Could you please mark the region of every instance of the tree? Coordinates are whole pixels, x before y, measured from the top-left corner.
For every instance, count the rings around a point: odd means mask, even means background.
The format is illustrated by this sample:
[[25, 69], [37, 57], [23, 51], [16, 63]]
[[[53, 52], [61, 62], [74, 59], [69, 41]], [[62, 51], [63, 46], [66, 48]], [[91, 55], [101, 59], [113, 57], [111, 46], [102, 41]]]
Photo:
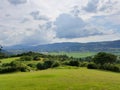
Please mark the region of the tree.
[[40, 56], [35, 56], [34, 55], [33, 60], [38, 61], [40, 60]]
[[69, 63], [70, 66], [80, 66], [80, 64], [78, 60], [71, 60]]
[[113, 54], [102, 52], [100, 52], [96, 55], [95, 55], [93, 59], [96, 64], [101, 64], [102, 65], [106, 63], [110, 63], [111, 64], [115, 62], [116, 62], [117, 58], [117, 56]]
[[88, 69], [97, 69], [98, 68], [96, 64], [94, 63], [89, 63], [87, 66]]
[[51, 68], [54, 63], [54, 61], [52, 60], [49, 60], [45, 61], [43, 65], [44, 65], [45, 69], [50, 68]]
[[25, 61], [29, 61], [33, 60], [33, 57], [31, 56], [22, 56], [20, 59], [20, 60]]
[[38, 63], [37, 65], [37, 69], [42, 70], [46, 68], [44, 66], [43, 63]]

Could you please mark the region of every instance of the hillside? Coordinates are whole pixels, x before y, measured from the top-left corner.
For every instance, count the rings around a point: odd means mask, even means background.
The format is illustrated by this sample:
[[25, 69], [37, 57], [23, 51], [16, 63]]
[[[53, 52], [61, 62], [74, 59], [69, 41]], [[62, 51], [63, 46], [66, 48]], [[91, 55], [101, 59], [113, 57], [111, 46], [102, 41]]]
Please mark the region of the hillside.
[[120, 50], [120, 40], [116, 40], [118, 41], [113, 41], [99, 42], [83, 43], [73, 43], [69, 42], [59, 43], [50, 44], [42, 45], [35, 46], [19, 45], [9, 47], [5, 47], [6, 50], [9, 51], [17, 51], [15, 52], [20, 51], [18, 52], [26, 51], [45, 52], [62, 52], [60, 51], [71, 52], [77, 51], [84, 52], [88, 51], [95, 52], [102, 51], [115, 52], [119, 52]]
[[91, 70], [84, 68], [80, 68], [76, 69], [72, 68], [71, 69], [67, 69], [63, 68], [65, 69], [51, 69], [35, 72], [16, 73], [10, 74], [6, 74], [0, 75], [0, 82], [1, 80], [0, 86], [1, 90], [120, 90], [120, 82], [119, 73], [108, 72], [95, 70]]

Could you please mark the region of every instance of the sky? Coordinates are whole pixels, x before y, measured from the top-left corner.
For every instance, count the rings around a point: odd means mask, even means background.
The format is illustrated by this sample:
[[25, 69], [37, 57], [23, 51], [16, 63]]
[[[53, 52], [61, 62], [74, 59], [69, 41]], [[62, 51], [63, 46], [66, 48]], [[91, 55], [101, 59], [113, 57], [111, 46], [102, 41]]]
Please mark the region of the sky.
[[80, 42], [84, 43], [89, 42], [94, 42], [107, 41], [120, 40], [120, 0], [0, 0], [0, 45], [6, 46], [19, 45], [35, 45], [46, 44], [62, 42]]

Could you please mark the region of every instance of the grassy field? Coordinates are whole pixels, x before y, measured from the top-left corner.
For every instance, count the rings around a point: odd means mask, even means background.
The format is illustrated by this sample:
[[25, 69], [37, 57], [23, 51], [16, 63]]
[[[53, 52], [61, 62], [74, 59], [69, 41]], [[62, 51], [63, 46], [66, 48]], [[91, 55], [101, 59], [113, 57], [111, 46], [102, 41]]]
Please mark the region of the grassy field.
[[9, 63], [15, 60], [19, 59], [19, 57], [13, 57], [15, 58], [10, 58], [0, 59], [1, 62], [4, 63]]
[[[97, 54], [99, 52], [51, 52], [47, 54], [56, 55], [66, 55], [71, 57], [72, 55], [72, 57], [81, 58], [89, 56], [93, 56]], [[118, 52], [109, 52], [107, 53], [112, 53], [118, 56], [120, 56], [120, 53]]]
[[78, 58], [83, 57], [92, 56], [96, 54], [96, 52], [52, 52], [48, 54], [55, 55], [66, 55], [72, 57], [70, 56]]
[[119, 73], [107, 72], [106, 71], [90, 70], [85, 68], [81, 68], [75, 69], [74, 68], [70, 69], [65, 68], [63, 69], [51, 69], [40, 71], [34, 72], [20, 73], [4, 74], [0, 75], [0, 90], [120, 90], [120, 75]]

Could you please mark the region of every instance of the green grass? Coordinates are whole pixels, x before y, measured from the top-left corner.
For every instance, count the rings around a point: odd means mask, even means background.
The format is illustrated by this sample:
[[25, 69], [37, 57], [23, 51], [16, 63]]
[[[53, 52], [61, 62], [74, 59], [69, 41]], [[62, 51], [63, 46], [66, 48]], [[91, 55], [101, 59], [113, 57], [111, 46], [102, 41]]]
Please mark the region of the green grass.
[[15, 58], [10, 58], [0, 59], [1, 62], [4, 63], [9, 63], [15, 60], [19, 59], [19, 57], [13, 57]]
[[40, 71], [34, 72], [20, 73], [4, 74], [0, 75], [0, 90], [120, 90], [120, 74], [118, 73], [110, 72], [95, 70], [91, 70], [84, 68], [70, 68], [72, 69], [62, 68], [64, 69], [60, 68], [62, 69], [51, 69]]
[[[81, 58], [89, 56], [93, 56], [97, 54], [99, 52], [51, 52], [47, 54], [54, 55], [66, 55], [71, 57], [72, 55], [72, 57]], [[118, 52], [109, 52], [107, 53], [112, 53], [118, 56], [120, 56], [120, 53]]]
[[48, 54], [55, 55], [66, 55], [72, 57], [70, 56], [74, 57], [79, 58], [83, 57], [92, 56], [96, 54], [96, 52], [52, 52]]

